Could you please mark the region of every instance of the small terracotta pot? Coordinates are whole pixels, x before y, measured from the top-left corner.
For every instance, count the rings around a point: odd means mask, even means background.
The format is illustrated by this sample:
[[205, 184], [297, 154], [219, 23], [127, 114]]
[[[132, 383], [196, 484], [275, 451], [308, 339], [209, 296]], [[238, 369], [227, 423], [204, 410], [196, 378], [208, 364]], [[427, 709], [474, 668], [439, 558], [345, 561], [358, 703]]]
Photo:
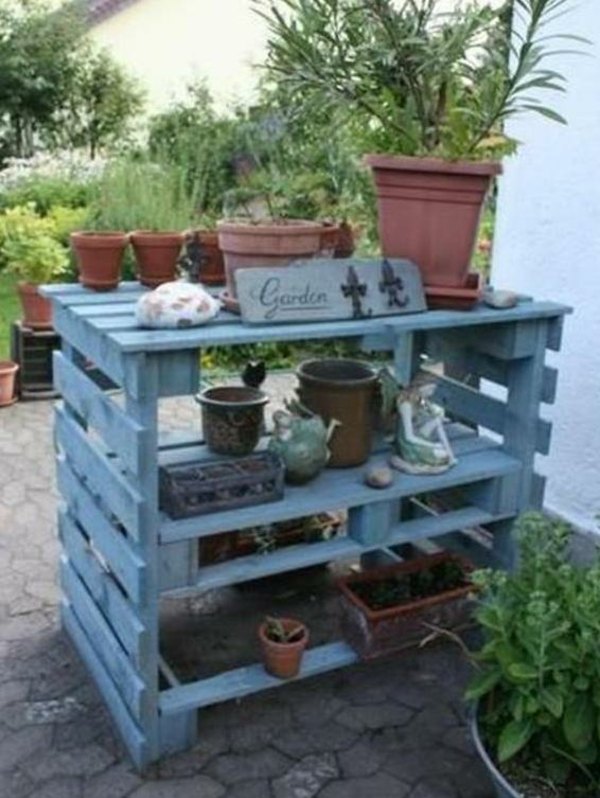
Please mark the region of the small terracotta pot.
[[334, 253], [334, 258], [339, 259], [352, 257], [355, 250], [356, 240], [359, 236], [359, 232], [358, 228], [354, 228], [344, 221], [339, 226], [337, 240]]
[[483, 203], [493, 177], [501, 173], [501, 164], [496, 162], [445, 161], [440, 159], [410, 158], [385, 155], [370, 155], [364, 160], [372, 168], [377, 192], [379, 233], [382, 252], [385, 257], [407, 258], [419, 266], [425, 286], [463, 287], [466, 283], [475, 245]]
[[109, 291], [117, 288], [120, 280], [123, 257], [129, 238], [126, 233], [118, 232], [92, 232], [82, 231], [72, 233], [70, 237], [72, 247], [76, 255], [80, 274], [79, 279], [80, 283], [86, 287], [98, 291]]
[[218, 232], [206, 230], [199, 230], [199, 235], [200, 243], [202, 247], [202, 263], [200, 269], [200, 282], [206, 285], [223, 285], [225, 282], [225, 271], [224, 258], [219, 246]]
[[183, 233], [175, 232], [161, 232], [138, 231], [130, 233], [130, 238], [135, 256], [139, 281], [147, 287], [154, 288], [166, 282], [171, 282], [175, 280], [178, 259], [184, 239]]
[[219, 245], [224, 257], [228, 296], [236, 298], [235, 272], [240, 268], [286, 266], [294, 260], [312, 258], [320, 252], [324, 227], [321, 223], [302, 220], [284, 220], [286, 222], [266, 224], [252, 224], [247, 222], [229, 221], [220, 221], [217, 226]]
[[52, 305], [50, 301], [39, 293], [37, 284], [25, 282], [19, 282], [17, 286], [23, 312], [23, 326], [36, 330], [44, 330], [52, 328]]
[[16, 375], [19, 369], [19, 365], [11, 361], [0, 361], [0, 407], [12, 405], [16, 401], [15, 392], [15, 387]]
[[300, 640], [290, 643], [282, 643], [271, 640], [266, 634], [267, 622], [263, 622], [259, 628], [258, 633], [262, 651], [265, 669], [272, 675], [284, 679], [294, 678], [299, 672], [301, 660], [309, 638], [308, 630], [305, 625], [296, 620], [287, 618], [279, 618], [286, 631], [298, 626], [302, 627], [303, 635]]

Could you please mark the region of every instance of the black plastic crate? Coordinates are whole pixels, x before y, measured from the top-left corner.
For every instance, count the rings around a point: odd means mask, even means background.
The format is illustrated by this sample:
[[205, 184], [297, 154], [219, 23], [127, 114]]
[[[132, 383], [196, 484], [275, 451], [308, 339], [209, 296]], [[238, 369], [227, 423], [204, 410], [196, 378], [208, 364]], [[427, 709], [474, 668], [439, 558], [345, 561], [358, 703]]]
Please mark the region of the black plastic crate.
[[20, 399], [42, 399], [53, 398], [57, 396], [53, 386], [53, 370], [52, 359], [54, 350], [60, 349], [61, 341], [60, 336], [53, 330], [35, 331], [24, 326], [21, 321], [17, 321], [12, 324], [11, 331], [11, 359], [20, 366], [17, 376], [17, 391]]

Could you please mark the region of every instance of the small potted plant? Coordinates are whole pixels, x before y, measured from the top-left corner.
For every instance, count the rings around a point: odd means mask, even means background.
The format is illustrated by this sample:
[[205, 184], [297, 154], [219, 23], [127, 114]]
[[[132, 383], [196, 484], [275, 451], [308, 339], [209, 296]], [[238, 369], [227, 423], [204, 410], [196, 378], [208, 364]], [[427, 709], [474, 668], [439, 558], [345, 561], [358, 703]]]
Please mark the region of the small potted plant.
[[558, 11], [565, 9], [570, 0], [521, 0], [494, 8], [487, 4], [456, 4], [451, 10], [443, 0], [421, 0], [399, 3], [389, 0], [365, 3], [341, 3], [337, 0], [308, 3], [298, 0], [263, 0], [259, 10], [269, 26], [268, 70], [275, 81], [313, 107], [317, 102], [333, 114], [342, 110], [365, 150], [377, 153], [366, 157], [374, 175], [378, 199], [380, 243], [385, 257], [406, 257], [420, 266], [426, 290], [432, 289], [439, 307], [446, 289], [448, 303], [478, 295], [478, 275], [468, 275], [482, 206], [493, 177], [501, 172], [500, 157], [513, 152], [518, 144], [503, 133], [505, 119], [529, 110], [564, 123], [563, 119], [539, 100], [540, 93], [564, 90], [565, 79], [546, 63], [555, 48], [553, 40], [576, 37], [546, 35], [546, 25]]
[[341, 592], [342, 612], [342, 624], [346, 639], [363, 659], [368, 660], [393, 653], [422, 640], [431, 633], [432, 625], [437, 629], [454, 630], [468, 623], [471, 615], [470, 595], [474, 588], [470, 577], [472, 566], [462, 559], [446, 553], [437, 553], [392, 565], [372, 569], [342, 578], [338, 583]]
[[7, 211], [1, 219], [0, 254], [6, 265], [6, 270], [21, 279], [17, 286], [23, 310], [23, 325], [32, 329], [48, 329], [52, 327], [52, 314], [51, 303], [38, 292], [38, 285], [55, 281], [66, 272], [68, 265], [68, 256], [66, 248], [53, 237], [54, 232], [51, 221], [38, 217], [31, 206], [14, 208]]
[[16, 402], [15, 387], [16, 376], [19, 368], [18, 364], [11, 361], [0, 361], [0, 407], [5, 407], [11, 405]]
[[259, 628], [258, 633], [263, 655], [265, 669], [272, 675], [284, 679], [293, 678], [299, 673], [302, 657], [309, 638], [308, 629], [303, 623], [295, 619], [267, 617]]
[[598, 652], [600, 608], [600, 562], [597, 556], [585, 566], [573, 564], [567, 559], [570, 530], [565, 524], [536, 512], [521, 517], [516, 528], [520, 549], [519, 565], [513, 573], [484, 571], [473, 574], [482, 594], [476, 616], [483, 629], [483, 645], [474, 658], [477, 670], [467, 691], [467, 698], [476, 703], [472, 728], [475, 742], [500, 798], [516, 798], [527, 795], [536, 798], [596, 798], [600, 789], [600, 659]]
[[218, 234], [216, 230], [216, 221], [204, 213], [198, 221], [198, 228], [186, 231], [184, 235], [184, 249], [178, 261], [179, 267], [189, 281], [193, 283], [200, 283], [210, 286], [216, 286], [225, 284], [225, 270], [223, 254], [219, 246]]

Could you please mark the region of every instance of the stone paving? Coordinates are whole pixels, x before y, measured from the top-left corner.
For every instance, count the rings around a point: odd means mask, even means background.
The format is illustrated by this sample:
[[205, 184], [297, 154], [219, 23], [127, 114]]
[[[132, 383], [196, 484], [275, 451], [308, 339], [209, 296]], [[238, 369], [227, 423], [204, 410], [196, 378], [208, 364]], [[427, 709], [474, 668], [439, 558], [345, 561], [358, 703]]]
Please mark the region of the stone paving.
[[[50, 402], [27, 403], [0, 410], [0, 731], [0, 796], [11, 798], [295, 798], [492, 798], [492, 787], [474, 754], [465, 726], [461, 696], [469, 671], [461, 651], [451, 646], [428, 647], [391, 661], [356, 666], [242, 700], [219, 705], [200, 712], [200, 742], [194, 750], [162, 761], [141, 778], [131, 766], [93, 684], [57, 623], [59, 596], [56, 575], [59, 550], [55, 533], [55, 494]], [[183, 426], [197, 422], [198, 409], [188, 406], [168, 410], [169, 422]], [[220, 605], [209, 595], [207, 615], [218, 639]]]

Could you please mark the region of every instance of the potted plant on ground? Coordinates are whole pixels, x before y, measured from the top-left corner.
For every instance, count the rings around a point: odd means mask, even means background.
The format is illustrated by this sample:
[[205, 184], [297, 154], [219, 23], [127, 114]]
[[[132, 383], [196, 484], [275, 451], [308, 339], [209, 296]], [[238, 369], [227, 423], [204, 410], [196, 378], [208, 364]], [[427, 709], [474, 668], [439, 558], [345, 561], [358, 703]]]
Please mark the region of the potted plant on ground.
[[51, 303], [38, 292], [38, 285], [53, 282], [64, 274], [68, 266], [67, 250], [53, 237], [54, 233], [51, 221], [38, 216], [30, 205], [7, 210], [0, 220], [0, 256], [5, 263], [7, 271], [21, 279], [17, 286], [23, 310], [23, 325], [32, 329], [48, 329], [52, 327], [52, 316]]
[[431, 634], [432, 628], [450, 630], [460, 628], [469, 622], [472, 602], [468, 599], [474, 588], [470, 576], [473, 567], [465, 561], [448, 553], [437, 553], [395, 564], [372, 569], [342, 578], [338, 583], [341, 593], [343, 630], [347, 640], [362, 658], [367, 660], [393, 653], [421, 641]]
[[576, 37], [546, 35], [546, 25], [568, 5], [569, 0], [521, 0], [493, 9], [487, 4], [458, 5], [451, 11], [439, 0], [357, 2], [330, 0], [308, 3], [303, 0], [262, 0], [258, 10], [267, 21], [270, 35], [267, 67], [272, 77], [291, 91], [301, 92], [307, 104], [323, 103], [334, 112], [342, 108], [365, 149], [379, 153], [366, 158], [373, 169], [378, 196], [380, 241], [384, 256], [410, 258], [420, 267], [426, 288], [441, 289], [445, 289], [451, 302], [455, 292], [469, 291], [469, 271], [482, 205], [492, 178], [501, 172], [500, 157], [515, 150], [517, 143], [503, 134], [503, 122], [509, 117], [529, 110], [564, 123], [563, 118], [539, 101], [540, 92], [564, 91], [564, 78], [545, 63], [553, 52], [555, 39]]
[[265, 668], [270, 674], [279, 678], [286, 679], [295, 677], [299, 672], [302, 658], [309, 636], [307, 627], [301, 622], [295, 619], [267, 617], [260, 626], [258, 631], [264, 662]]
[[15, 390], [15, 382], [17, 373], [19, 368], [18, 364], [11, 361], [0, 361], [0, 407], [5, 407], [11, 405], [16, 401]]
[[534, 512], [522, 517], [517, 526], [520, 548], [519, 568], [513, 573], [485, 571], [475, 573], [474, 580], [481, 590], [481, 602], [476, 615], [483, 628], [483, 646], [474, 658], [478, 669], [468, 689], [466, 697], [477, 702], [472, 728], [477, 746], [500, 797], [557, 798], [592, 798], [600, 793], [600, 660], [598, 649], [600, 630], [600, 564], [598, 557], [584, 567], [569, 563], [567, 555], [570, 531], [565, 524]]

